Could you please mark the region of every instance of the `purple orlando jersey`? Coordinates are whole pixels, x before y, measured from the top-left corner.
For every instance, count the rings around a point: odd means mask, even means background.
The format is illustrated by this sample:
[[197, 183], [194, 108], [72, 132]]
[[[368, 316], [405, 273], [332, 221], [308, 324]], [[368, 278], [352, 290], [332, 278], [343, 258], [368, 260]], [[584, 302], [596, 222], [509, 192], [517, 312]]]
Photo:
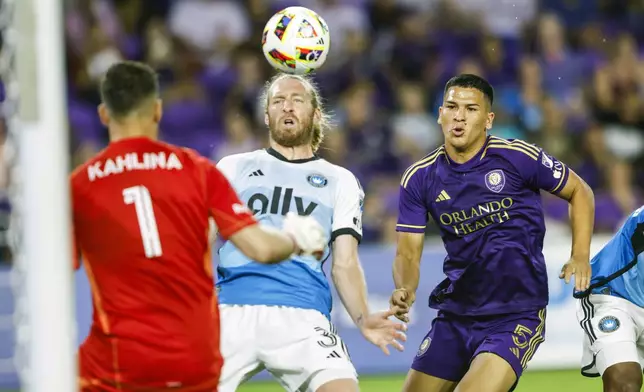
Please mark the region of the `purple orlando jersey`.
[[443, 269], [447, 278], [434, 289], [429, 300], [430, 307], [462, 315], [492, 315], [542, 309], [548, 304], [548, 288], [546, 267], [542, 251], [545, 229], [540, 193], [540, 188], [556, 194], [564, 188], [570, 172], [565, 165], [539, 148], [520, 140], [488, 136], [485, 145], [477, 155], [462, 165], [450, 160], [442, 146], [407, 169], [401, 181], [397, 232], [424, 233], [429, 214], [439, 226], [447, 254]]

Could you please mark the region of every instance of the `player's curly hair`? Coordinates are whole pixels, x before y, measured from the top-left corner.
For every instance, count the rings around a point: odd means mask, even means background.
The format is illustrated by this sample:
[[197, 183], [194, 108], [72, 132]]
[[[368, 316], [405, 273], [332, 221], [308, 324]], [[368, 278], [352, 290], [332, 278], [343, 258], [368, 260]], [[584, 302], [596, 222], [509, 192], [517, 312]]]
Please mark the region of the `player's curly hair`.
[[313, 131], [311, 145], [313, 152], [317, 152], [323, 142], [325, 133], [331, 128], [331, 115], [326, 109], [319, 89], [316, 83], [308, 76], [283, 73], [279, 73], [269, 80], [265, 85], [260, 97], [260, 101], [263, 108], [263, 112], [267, 114], [268, 106], [268, 101], [270, 97], [270, 92], [275, 84], [280, 81], [286, 79], [294, 79], [300, 81], [311, 95], [312, 103], [314, 109], [319, 109], [321, 115], [319, 122], [313, 124]]

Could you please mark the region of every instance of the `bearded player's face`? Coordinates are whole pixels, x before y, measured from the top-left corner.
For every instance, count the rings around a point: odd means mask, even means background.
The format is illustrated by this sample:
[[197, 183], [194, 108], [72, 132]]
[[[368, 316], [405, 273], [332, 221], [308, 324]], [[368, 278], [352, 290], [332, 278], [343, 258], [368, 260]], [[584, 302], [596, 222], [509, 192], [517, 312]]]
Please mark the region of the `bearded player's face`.
[[312, 98], [310, 93], [302, 82], [296, 79], [286, 78], [276, 82], [272, 87], [269, 93], [266, 116], [265, 121], [269, 128], [271, 138], [277, 143], [286, 147], [292, 147], [307, 144], [311, 142], [315, 112], [312, 102]]
[[445, 93], [443, 104], [439, 110], [439, 119], [445, 139], [445, 143], [450, 145], [460, 151], [466, 151], [470, 146], [475, 145], [480, 141], [486, 137], [486, 129], [491, 128], [494, 117], [494, 113], [490, 112], [489, 103], [484, 94], [480, 90], [473, 88], [452, 87]]

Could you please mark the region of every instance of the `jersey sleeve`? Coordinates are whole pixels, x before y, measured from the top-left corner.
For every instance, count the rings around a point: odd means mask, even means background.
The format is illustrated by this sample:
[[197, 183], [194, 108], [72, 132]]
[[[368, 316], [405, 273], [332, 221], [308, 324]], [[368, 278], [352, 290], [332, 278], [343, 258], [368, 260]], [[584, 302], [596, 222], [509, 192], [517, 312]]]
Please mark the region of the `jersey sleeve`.
[[201, 165], [205, 165], [207, 193], [207, 201], [211, 215], [214, 219], [220, 235], [225, 239], [246, 227], [258, 223], [251, 212], [243, 203], [239, 198], [229, 181], [224, 174], [213, 165], [204, 160]]
[[365, 195], [358, 179], [350, 172], [346, 171], [340, 177], [335, 190], [335, 204], [333, 210], [332, 227], [331, 242], [335, 240], [338, 236], [347, 234], [353, 236], [360, 242], [362, 239], [362, 215]]
[[228, 156], [223, 158], [217, 162], [216, 166], [219, 171], [227, 178], [229, 182], [233, 182], [236, 176], [237, 170], [237, 160], [230, 156]]
[[424, 233], [428, 222], [428, 210], [425, 201], [423, 189], [425, 189], [424, 182], [424, 177], [423, 173], [416, 172], [406, 179], [403, 183], [402, 181], [399, 190], [399, 213], [396, 227], [396, 231], [414, 233]]
[[531, 159], [526, 159], [524, 165], [521, 165], [519, 169], [530, 186], [539, 189], [543, 189], [554, 194], [558, 194], [565, 186], [568, 180], [569, 174], [569, 168], [562, 162], [547, 153], [543, 149], [539, 149], [537, 160]]

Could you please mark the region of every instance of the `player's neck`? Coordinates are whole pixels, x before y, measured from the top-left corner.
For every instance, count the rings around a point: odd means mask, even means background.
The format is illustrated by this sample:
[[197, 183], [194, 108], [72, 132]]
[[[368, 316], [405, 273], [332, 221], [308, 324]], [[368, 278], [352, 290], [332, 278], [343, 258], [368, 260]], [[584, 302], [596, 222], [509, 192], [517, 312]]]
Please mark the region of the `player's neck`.
[[445, 144], [445, 147], [447, 154], [452, 161], [459, 164], [462, 164], [467, 162], [477, 155], [484, 146], [488, 137], [484, 137], [478, 140], [473, 144], [465, 149], [461, 150], [458, 149], [448, 143]]
[[311, 145], [303, 145], [292, 147], [286, 147], [279, 144], [272, 140], [270, 140], [270, 147], [289, 160], [293, 160], [308, 159], [314, 157], [314, 154]]
[[132, 122], [122, 123], [110, 124], [109, 130], [110, 140], [112, 142], [118, 141], [123, 139], [136, 138], [148, 138], [154, 140], [158, 139], [158, 128], [156, 125], [144, 124]]

